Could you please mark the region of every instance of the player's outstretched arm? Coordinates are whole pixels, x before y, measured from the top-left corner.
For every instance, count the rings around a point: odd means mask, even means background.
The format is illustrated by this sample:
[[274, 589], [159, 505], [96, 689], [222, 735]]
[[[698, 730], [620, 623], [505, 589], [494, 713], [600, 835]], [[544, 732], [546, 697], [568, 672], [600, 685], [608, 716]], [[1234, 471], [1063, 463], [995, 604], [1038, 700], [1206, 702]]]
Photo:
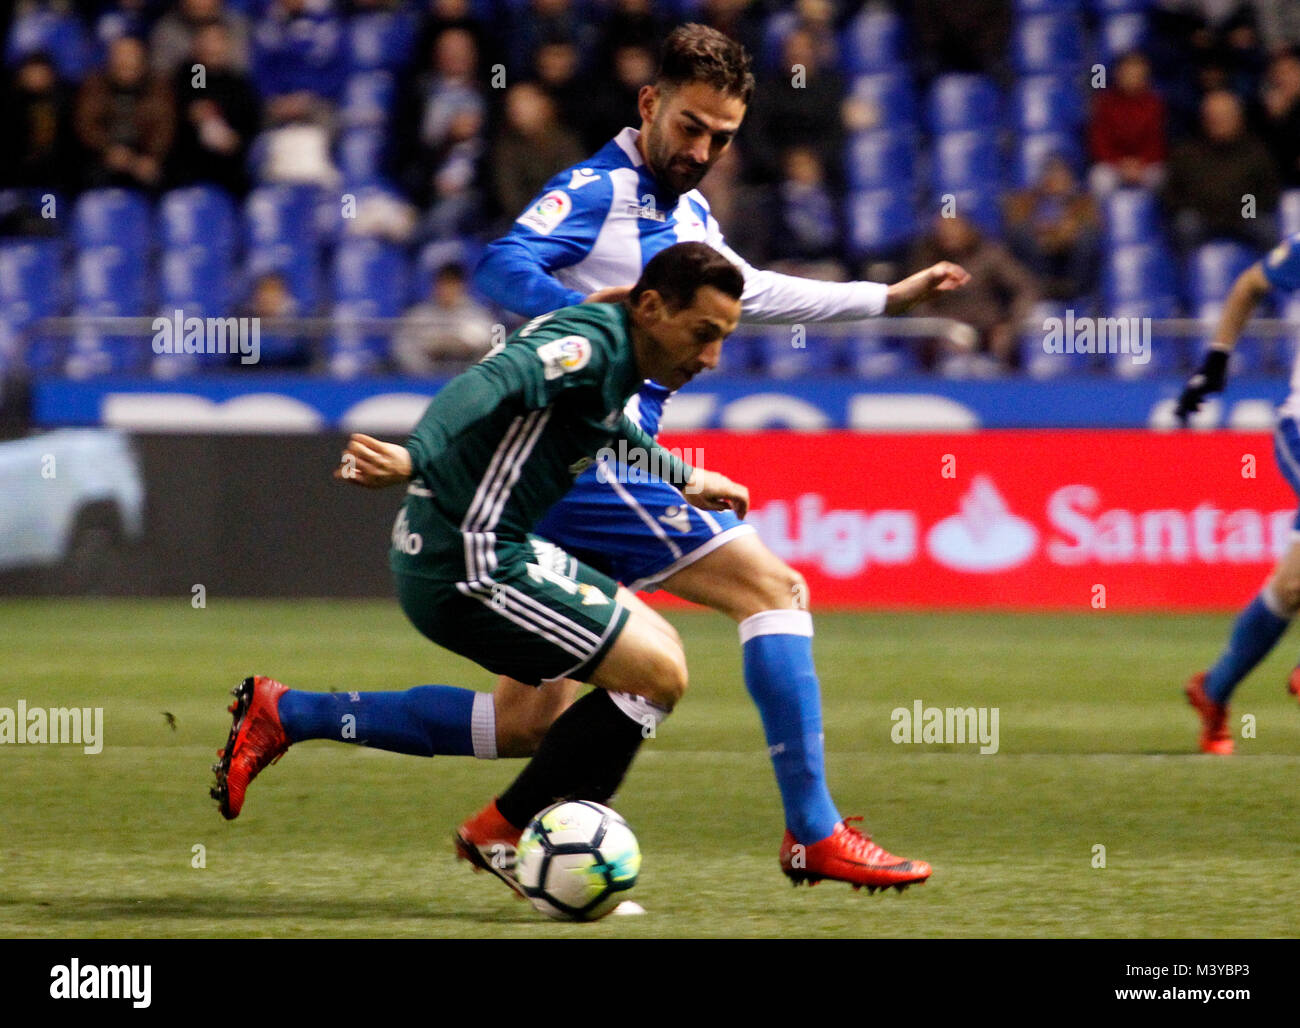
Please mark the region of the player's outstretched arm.
[[1179, 398], [1174, 415], [1185, 426], [1190, 415], [1199, 410], [1206, 396], [1223, 390], [1226, 384], [1227, 360], [1260, 299], [1271, 289], [1261, 265], [1257, 262], [1237, 277], [1226, 301], [1209, 348], [1200, 366], [1187, 382]]
[[367, 488], [381, 488], [409, 481], [412, 475], [413, 467], [410, 453], [404, 445], [381, 441], [360, 433], [353, 433], [338, 465], [334, 470], [332, 477]]
[[937, 293], [959, 289], [970, 281], [970, 274], [959, 265], [944, 260], [889, 286], [886, 294], [885, 315], [896, 315], [906, 311], [916, 304]]

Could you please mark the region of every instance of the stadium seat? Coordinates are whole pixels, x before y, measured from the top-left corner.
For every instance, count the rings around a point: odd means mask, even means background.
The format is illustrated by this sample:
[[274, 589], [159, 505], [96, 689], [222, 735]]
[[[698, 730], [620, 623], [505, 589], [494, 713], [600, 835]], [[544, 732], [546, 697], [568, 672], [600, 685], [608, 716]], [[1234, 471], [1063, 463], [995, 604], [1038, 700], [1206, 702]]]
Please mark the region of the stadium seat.
[[1029, 188], [1038, 181], [1049, 158], [1060, 155], [1079, 174], [1083, 162], [1077, 135], [1073, 135], [1063, 132], [1045, 132], [1026, 135], [1019, 139], [1015, 152], [1013, 185], [1019, 188]]
[[944, 133], [935, 137], [933, 156], [934, 162], [933, 179], [938, 190], [946, 192], [979, 187], [996, 188], [1001, 179], [1001, 163], [996, 140], [990, 133], [970, 130]]
[[246, 243], [250, 249], [259, 245], [292, 242], [300, 245], [307, 242], [316, 243], [319, 238], [316, 226], [317, 187], [306, 185], [275, 184], [260, 186], [248, 195], [243, 212]]
[[1055, 300], [1037, 303], [1028, 318], [1028, 326], [1022, 331], [1018, 341], [1021, 367], [1030, 377], [1042, 380], [1086, 372], [1097, 364], [1096, 353], [1062, 352], [1048, 352], [1046, 345], [1051, 319], [1056, 321], [1062, 334], [1069, 323], [1066, 310], [1072, 306], [1075, 319], [1088, 316], [1086, 307], [1080, 304], [1070, 305]]
[[112, 245], [127, 247], [139, 259], [146, 258], [153, 245], [152, 218], [149, 204], [142, 194], [125, 189], [107, 188], [85, 191], [76, 203], [73, 212], [73, 240], [79, 248]]
[[377, 128], [353, 128], [342, 133], [338, 143], [337, 164], [342, 174], [347, 191], [383, 182], [384, 163], [385, 133]]
[[[756, 337], [755, 346], [758, 370], [762, 373], [775, 379], [791, 379], [816, 374], [826, 374], [834, 371], [843, 351], [843, 339], [828, 335], [809, 335], [796, 338], [792, 330], [794, 325], [764, 331]], [[796, 346], [796, 341], [803, 344]]]
[[245, 264], [245, 275], [241, 285], [245, 292], [263, 275], [275, 273], [283, 276], [296, 306], [296, 314], [305, 316], [313, 314], [319, 304], [321, 295], [319, 247], [309, 242], [302, 244], [284, 242], [260, 245], [250, 249]]
[[15, 18], [11, 26], [5, 49], [5, 63], [11, 67], [29, 54], [44, 52], [51, 57], [61, 77], [72, 82], [78, 82], [95, 67], [94, 52], [91, 39], [79, 19], [70, 12], [37, 7], [26, 11]]
[[1103, 203], [1103, 221], [1108, 247], [1123, 246], [1157, 241], [1160, 234], [1160, 211], [1155, 191], [1147, 189], [1135, 187], [1117, 189], [1107, 196]]
[[163, 249], [197, 246], [220, 251], [228, 255], [238, 246], [238, 224], [234, 205], [229, 196], [219, 188], [203, 185], [196, 185], [170, 191], [161, 198], [158, 209], [158, 236]]
[[1002, 197], [996, 182], [991, 185], [979, 184], [961, 188], [935, 191], [930, 209], [938, 213], [949, 208], [948, 197], [952, 198], [951, 208], [968, 219], [984, 232], [998, 238], [1002, 233]]
[[76, 255], [74, 279], [74, 297], [77, 308], [83, 313], [110, 316], [141, 316], [150, 308], [147, 267], [135, 250], [125, 246], [112, 244], [81, 248]]
[[381, 69], [395, 71], [404, 67], [410, 59], [417, 34], [417, 25], [410, 9], [399, 9], [389, 11], [369, 11], [353, 14], [347, 26], [347, 56], [350, 69], [354, 71]]
[[902, 17], [893, 10], [873, 6], [866, 8], [853, 17], [843, 31], [840, 43], [841, 63], [844, 74], [855, 75], [866, 73], [895, 71], [904, 61], [904, 44], [905, 30]]
[[857, 258], [887, 253], [907, 244], [917, 230], [917, 217], [911, 198], [894, 189], [886, 188], [851, 192], [847, 206], [848, 216], [848, 241], [850, 252]]
[[890, 187], [907, 190], [914, 184], [918, 161], [918, 155], [915, 135], [908, 131], [892, 131], [886, 130], [853, 134], [846, 147], [847, 173], [850, 187], [854, 189], [870, 189]]
[[1100, 22], [1098, 33], [1098, 45], [1099, 55], [1105, 63], [1109, 64], [1119, 57], [1129, 52], [1142, 49], [1146, 43], [1148, 27], [1146, 15], [1138, 11], [1127, 11], [1108, 15]]
[[1282, 192], [1279, 202], [1279, 216], [1282, 235], [1289, 236], [1300, 232], [1300, 189], [1293, 189]]
[[884, 337], [872, 334], [855, 335], [846, 338], [844, 359], [851, 374], [864, 379], [873, 379], [914, 372], [921, 368], [916, 341], [908, 338]]
[[1064, 14], [1040, 14], [1018, 19], [1013, 30], [1012, 59], [1020, 74], [1061, 74], [1076, 70], [1082, 65], [1084, 54], [1083, 45], [1084, 35], [1081, 23], [1077, 17]]
[[1101, 15], [1130, 12], [1143, 12], [1154, 6], [1156, 0], [1089, 0], [1094, 11]]
[[914, 127], [917, 117], [917, 102], [914, 90], [908, 77], [898, 72], [880, 72], [856, 76], [853, 80], [849, 92], [849, 99], [868, 105], [874, 112], [874, 129], [902, 129]]
[[407, 297], [409, 271], [404, 252], [395, 245], [365, 238], [353, 238], [341, 243], [335, 254], [332, 271], [335, 329], [329, 344], [329, 368], [338, 377], [351, 377], [381, 368], [387, 356], [388, 337], [383, 333], [368, 333], [354, 322], [358, 319], [400, 316]]
[[1077, 130], [1083, 123], [1086, 112], [1082, 92], [1072, 78], [1056, 75], [1034, 75], [1019, 79], [1013, 91], [1011, 106], [1011, 125], [1020, 134]]
[[0, 245], [0, 308], [6, 312], [6, 316], [23, 325], [36, 318], [58, 315], [63, 308], [64, 294], [62, 277], [65, 246], [61, 239], [3, 241]]
[[[1105, 358], [1110, 372], [1115, 377], [1127, 380], [1146, 378], [1160, 374], [1185, 374], [1189, 368], [1190, 356], [1196, 341], [1183, 336], [1173, 336], [1162, 334], [1157, 326], [1150, 326], [1149, 355], [1145, 363], [1138, 363], [1133, 354], [1111, 353]], [[1130, 319], [1130, 335], [1135, 328], [1140, 333], [1146, 334], [1145, 319], [1155, 321], [1175, 317], [1177, 312], [1174, 298], [1167, 296], [1121, 303], [1103, 312], [1106, 318]]]
[[1172, 299], [1176, 294], [1176, 278], [1174, 261], [1167, 248], [1160, 241], [1114, 247], [1107, 254], [1103, 278], [1106, 309], [1111, 309], [1122, 303]]
[[192, 245], [164, 250], [160, 258], [160, 308], [166, 313], [178, 308], [184, 310], [187, 316], [224, 316], [229, 313], [232, 301], [231, 285], [233, 272], [228, 253], [218, 248]]
[[346, 127], [382, 127], [387, 123], [394, 102], [396, 87], [393, 74], [386, 70], [372, 70], [353, 73], [347, 77], [339, 113], [342, 125]]
[[484, 248], [481, 242], [470, 237], [434, 241], [426, 244], [418, 252], [411, 270], [408, 303], [413, 304], [426, 301], [432, 294], [436, 274], [445, 264], [458, 263], [466, 272], [467, 280], [471, 277]]
[[1189, 258], [1187, 270], [1187, 298], [1189, 306], [1199, 310], [1209, 303], [1219, 303], [1226, 299], [1236, 277], [1250, 265], [1256, 258], [1247, 247], [1235, 242], [1225, 241], [1216, 241], [1202, 245]]
[[1001, 119], [1001, 97], [994, 83], [986, 77], [968, 73], [951, 73], [938, 76], [933, 81], [928, 99], [929, 128], [936, 134], [959, 131], [986, 130], [999, 126]]

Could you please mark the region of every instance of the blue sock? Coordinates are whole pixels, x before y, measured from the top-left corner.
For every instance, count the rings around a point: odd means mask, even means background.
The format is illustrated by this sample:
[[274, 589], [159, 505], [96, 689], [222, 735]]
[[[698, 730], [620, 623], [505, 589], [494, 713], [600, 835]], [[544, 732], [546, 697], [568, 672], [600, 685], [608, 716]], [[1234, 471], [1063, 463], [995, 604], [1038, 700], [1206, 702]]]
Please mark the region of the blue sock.
[[786, 824], [798, 843], [811, 844], [830, 835], [841, 818], [831, 798], [825, 778], [820, 689], [813, 662], [811, 645], [812, 617], [804, 610], [771, 610], [751, 616], [740, 624], [746, 685], [759, 710], [783, 802]]
[[471, 755], [492, 760], [496, 755], [494, 707], [491, 694], [444, 685], [424, 685], [400, 692], [356, 692], [322, 693], [288, 690], [279, 701], [279, 719], [290, 740], [295, 743], [311, 739], [333, 739], [411, 755]]
[[1219, 703], [1226, 703], [1235, 687], [1270, 651], [1289, 625], [1290, 619], [1277, 614], [1266, 601], [1267, 586], [1238, 617], [1226, 648], [1208, 674], [1204, 686], [1207, 696]]

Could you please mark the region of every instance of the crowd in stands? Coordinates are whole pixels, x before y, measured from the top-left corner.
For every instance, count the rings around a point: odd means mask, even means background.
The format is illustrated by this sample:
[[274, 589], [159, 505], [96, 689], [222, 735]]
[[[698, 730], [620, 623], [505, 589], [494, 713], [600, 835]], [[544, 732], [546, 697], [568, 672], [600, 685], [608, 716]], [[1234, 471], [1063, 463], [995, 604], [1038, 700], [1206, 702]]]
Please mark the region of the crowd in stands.
[[[40, 319], [69, 314], [149, 315], [181, 304], [205, 314], [260, 310], [348, 322], [325, 342], [286, 338], [267, 365], [322, 366], [340, 376], [389, 369], [424, 375], [485, 350], [500, 314], [474, 299], [467, 280], [480, 244], [505, 230], [555, 172], [595, 151], [635, 118], [637, 90], [654, 75], [657, 43], [674, 23], [701, 20], [742, 41], [754, 57], [759, 86], [739, 138], [702, 185], [731, 244], [753, 263], [827, 279], [898, 277], [937, 258], [961, 261], [975, 275], [972, 285], [917, 312], [956, 318], [975, 328], [977, 362], [945, 343], [902, 343], [887, 352], [840, 347], [830, 359], [770, 353], [758, 344], [729, 359], [732, 369], [788, 373], [939, 368], [953, 373], [1048, 372], [1023, 326], [1068, 307], [1083, 313], [1211, 317], [1236, 272], [1300, 224], [1300, 1], [1270, 0], [576, 0], [15, 0], [0, 16], [6, 77], [0, 97], [0, 359], [32, 371], [88, 374], [131, 367], [139, 351], [93, 331], [60, 340], [38, 332]], [[363, 319], [405, 316], [401, 329], [378, 336]], [[1261, 346], [1254, 370], [1274, 370], [1282, 355]], [[1164, 370], [1191, 360], [1186, 345], [1163, 361]]]

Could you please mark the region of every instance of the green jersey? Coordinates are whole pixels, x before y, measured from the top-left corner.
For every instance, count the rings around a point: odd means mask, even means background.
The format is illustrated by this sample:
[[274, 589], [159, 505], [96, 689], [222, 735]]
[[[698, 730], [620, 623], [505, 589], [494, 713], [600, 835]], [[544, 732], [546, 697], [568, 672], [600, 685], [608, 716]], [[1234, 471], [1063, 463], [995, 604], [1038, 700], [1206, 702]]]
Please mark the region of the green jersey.
[[599, 452], [621, 436], [660, 462], [673, 484], [684, 485], [693, 470], [663, 450], [623, 412], [625, 404], [643, 385], [633, 350], [627, 309], [622, 304], [585, 304], [561, 309], [533, 320], [513, 334], [503, 346], [446, 385], [432, 401], [406, 443], [414, 468], [407, 499], [393, 530], [390, 563], [394, 571], [447, 581], [481, 581], [523, 552], [534, 524], [570, 489], [576, 476], [593, 464]]

